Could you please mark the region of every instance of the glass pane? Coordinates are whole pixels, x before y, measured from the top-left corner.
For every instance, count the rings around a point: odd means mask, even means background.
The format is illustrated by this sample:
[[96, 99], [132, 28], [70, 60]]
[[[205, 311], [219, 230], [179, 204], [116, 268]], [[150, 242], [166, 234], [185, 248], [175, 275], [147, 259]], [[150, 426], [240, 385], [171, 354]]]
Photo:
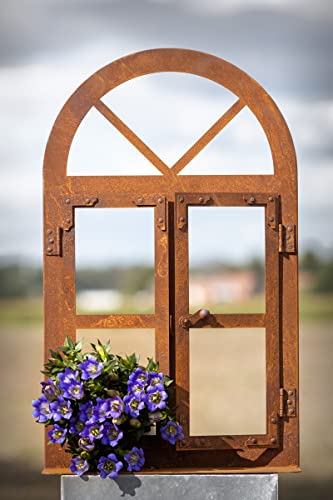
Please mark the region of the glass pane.
[[266, 433], [266, 402], [265, 329], [190, 329], [190, 435], [228, 435]]
[[189, 298], [190, 312], [193, 313], [199, 309], [206, 308], [215, 313], [260, 313], [265, 311], [265, 273], [264, 269], [265, 257], [265, 212], [263, 207], [189, 207]]
[[75, 227], [76, 279], [77, 295], [76, 300], [77, 314], [110, 313], [147, 313], [154, 312], [154, 209], [150, 207], [145, 208], [113, 208], [101, 209], [97, 208], [75, 209]]
[[133, 353], [140, 357], [140, 362], [146, 365], [147, 357], [155, 357], [155, 329], [88, 329], [81, 329], [76, 331], [76, 340], [82, 339], [83, 341], [84, 351], [91, 351], [90, 343], [96, 343], [98, 339], [104, 344], [110, 339], [111, 351], [114, 354], [123, 355], [129, 355]]

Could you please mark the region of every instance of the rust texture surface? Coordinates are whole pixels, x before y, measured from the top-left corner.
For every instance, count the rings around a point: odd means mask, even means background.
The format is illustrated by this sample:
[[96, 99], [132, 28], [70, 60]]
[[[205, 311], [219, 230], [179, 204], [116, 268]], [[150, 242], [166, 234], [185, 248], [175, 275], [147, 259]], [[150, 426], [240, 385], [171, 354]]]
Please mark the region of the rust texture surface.
[[[75, 340], [77, 328], [155, 328], [155, 347], [161, 370], [176, 379], [176, 397], [178, 417], [184, 428], [185, 439], [174, 449], [156, 437], [146, 437], [144, 445], [147, 450], [146, 471], [173, 472], [280, 471], [297, 471], [299, 466], [298, 354], [298, 272], [297, 249], [297, 175], [295, 151], [288, 128], [279, 110], [272, 99], [257, 82], [237, 67], [212, 55], [184, 49], [156, 49], [133, 54], [111, 63], [95, 73], [78, 88], [65, 104], [55, 122], [46, 148], [44, 164], [44, 265], [45, 355], [63, 343], [67, 334]], [[137, 210], [145, 206], [154, 207], [155, 261], [155, 314], [76, 315], [75, 279], [75, 208], [80, 207], [90, 210], [109, 207], [132, 207]], [[189, 428], [189, 328], [220, 328], [266, 327], [266, 368], [267, 398], [266, 433], [261, 435], [205, 436], [191, 436]], [[262, 206], [265, 211], [266, 277], [266, 308], [263, 314], [212, 314], [206, 310], [189, 313], [188, 236], [188, 206], [202, 206], [204, 211], [213, 206]], [[169, 167], [101, 100], [104, 95], [128, 80], [157, 72], [177, 72], [197, 75], [220, 84], [235, 95], [235, 102], [192, 146], [173, 166]], [[72, 141], [81, 122], [92, 107], [99, 112], [136, 148], [149, 160], [162, 175], [150, 176], [93, 176], [79, 176], [67, 176], [67, 161]], [[273, 159], [274, 175], [178, 175], [188, 164], [246, 105], [258, 120], [267, 138]], [[45, 446], [45, 471], [49, 473], [68, 473], [69, 456], [55, 446]]]

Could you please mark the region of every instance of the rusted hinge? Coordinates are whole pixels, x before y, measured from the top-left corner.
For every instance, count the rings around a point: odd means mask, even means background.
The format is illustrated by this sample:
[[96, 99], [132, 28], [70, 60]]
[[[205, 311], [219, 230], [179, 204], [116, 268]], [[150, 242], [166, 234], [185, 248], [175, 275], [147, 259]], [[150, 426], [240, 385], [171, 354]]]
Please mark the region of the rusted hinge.
[[296, 417], [296, 389], [290, 389], [280, 388], [280, 399], [279, 416], [282, 417]]
[[279, 253], [296, 253], [296, 226], [293, 224], [287, 224], [285, 227], [283, 224], [279, 224]]

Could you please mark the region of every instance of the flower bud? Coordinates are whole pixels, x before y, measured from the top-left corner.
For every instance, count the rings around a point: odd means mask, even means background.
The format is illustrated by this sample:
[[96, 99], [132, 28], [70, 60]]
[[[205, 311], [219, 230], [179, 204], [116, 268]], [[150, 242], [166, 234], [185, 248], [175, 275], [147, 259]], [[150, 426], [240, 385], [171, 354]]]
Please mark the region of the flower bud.
[[113, 389], [110, 389], [106, 391], [107, 395], [110, 397], [114, 397], [119, 396], [119, 392]]
[[129, 422], [131, 426], [135, 428], [139, 428], [141, 427], [141, 423], [138, 419], [134, 418], [131, 418]]
[[119, 425], [123, 424], [126, 420], [127, 418], [125, 414], [122, 414], [121, 416], [117, 418], [113, 418], [112, 421], [113, 424]]
[[149, 419], [151, 423], [155, 423], [160, 421], [162, 417], [162, 413], [158, 411], [151, 413], [149, 413]]
[[86, 451], [84, 451], [80, 453], [80, 457], [85, 460], [86, 459], [90, 458], [89, 457], [89, 453]]

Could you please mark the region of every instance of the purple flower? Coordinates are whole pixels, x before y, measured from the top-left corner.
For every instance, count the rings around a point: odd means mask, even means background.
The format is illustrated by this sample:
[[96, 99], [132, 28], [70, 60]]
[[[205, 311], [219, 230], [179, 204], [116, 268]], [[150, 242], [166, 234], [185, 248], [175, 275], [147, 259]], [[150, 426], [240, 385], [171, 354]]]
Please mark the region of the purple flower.
[[66, 419], [68, 420], [71, 418], [72, 414], [72, 410], [70, 401], [65, 400], [62, 396], [59, 396], [56, 401], [50, 403], [50, 407], [52, 411], [53, 415], [53, 418], [56, 422], [62, 419]]
[[170, 444], [174, 445], [175, 444], [177, 440], [182, 440], [184, 437], [183, 430], [181, 426], [177, 423], [172, 421], [169, 421], [166, 425], [161, 428], [161, 437], [165, 440], [167, 440]]
[[149, 386], [153, 386], [162, 385], [163, 387], [163, 375], [164, 374], [155, 372], [151, 371], [153, 372], [149, 372], [148, 383]]
[[109, 400], [110, 402], [110, 406], [111, 410], [110, 413], [112, 418], [119, 418], [122, 413], [124, 409], [124, 403], [120, 397], [119, 396], [115, 396]]
[[101, 425], [97, 423], [87, 423], [85, 428], [84, 429], [80, 434], [81, 437], [89, 437], [90, 441], [94, 441], [97, 439], [101, 439], [103, 436], [103, 425]]
[[80, 412], [79, 415], [79, 419], [84, 422], [90, 421], [92, 419], [93, 413], [93, 403], [90, 401], [86, 402], [88, 403], [80, 404], [79, 407]]
[[93, 408], [93, 415], [92, 420], [95, 422], [103, 422], [108, 418], [111, 416], [111, 399], [107, 399], [97, 398], [96, 403], [97, 403]]
[[123, 437], [123, 432], [118, 429], [117, 425], [106, 422], [104, 425], [103, 435], [102, 440], [101, 439], [102, 444], [109, 445], [113, 447], [117, 445], [119, 440]]
[[122, 469], [123, 465], [122, 462], [118, 461], [118, 460], [115, 454], [110, 454], [106, 457], [102, 456], [99, 460], [99, 462], [97, 468], [100, 472], [100, 476], [103, 478], [109, 477], [110, 478], [115, 478], [118, 476], [118, 472]]
[[71, 471], [79, 476], [80, 476], [86, 472], [89, 468], [87, 461], [79, 457], [76, 457], [71, 459], [71, 463], [70, 467], [69, 467]]
[[147, 371], [146, 371], [141, 368], [137, 368], [129, 377], [129, 379], [128, 384], [133, 383], [139, 383], [143, 385], [145, 385], [146, 384], [148, 379], [148, 375]]
[[124, 457], [124, 458], [128, 465], [127, 468], [128, 471], [140, 471], [145, 462], [144, 453], [142, 448], [133, 447], [131, 451], [127, 454]]
[[60, 389], [63, 389], [64, 384], [71, 384], [71, 382], [77, 382], [79, 378], [79, 372], [77, 371], [74, 372], [72, 369], [67, 367], [64, 372], [62, 372], [58, 373], [59, 385]]
[[145, 394], [145, 386], [142, 384], [138, 382], [129, 382], [128, 385], [128, 391], [129, 393], [134, 395], [138, 400], [141, 400]]
[[161, 389], [157, 386], [155, 387], [149, 387], [147, 390], [145, 401], [148, 407], [149, 411], [154, 412], [158, 409], [162, 409], [166, 407], [166, 403], [165, 401], [168, 397], [167, 393], [162, 389]]
[[76, 417], [72, 417], [70, 420], [70, 422], [69, 433], [74, 434], [80, 434], [80, 433], [85, 427], [85, 422], [84, 422]]
[[79, 363], [79, 367], [82, 371], [82, 375], [81, 375], [83, 380], [94, 379], [100, 375], [102, 371], [103, 367], [102, 363], [97, 361], [95, 357], [91, 355], [89, 355], [86, 361], [80, 364]]
[[95, 443], [88, 437], [81, 437], [78, 442], [78, 443], [80, 447], [81, 448], [86, 451], [90, 451], [94, 449], [95, 445]]
[[132, 381], [132, 383], [138, 383], [143, 385], [147, 384], [148, 378], [148, 373], [147, 371], [142, 369], [143, 368], [138, 368], [129, 376], [128, 381], [129, 385]]
[[57, 424], [55, 424], [52, 429], [48, 431], [48, 435], [50, 438], [50, 442], [52, 443], [56, 443], [60, 444], [64, 443], [65, 439], [66, 439], [67, 429], [61, 427]]
[[75, 379], [74, 379], [69, 383], [64, 383], [62, 384], [63, 394], [64, 397], [70, 399], [80, 399], [84, 396], [83, 387], [83, 383]]
[[32, 401], [32, 405], [34, 408], [32, 415], [35, 418], [37, 418], [39, 423], [44, 423], [48, 420], [52, 418], [52, 411], [50, 407], [50, 403], [44, 394], [42, 394], [39, 399], [35, 400]]
[[41, 382], [42, 388], [42, 394], [50, 401], [52, 401], [56, 399], [59, 394], [60, 396], [60, 391], [59, 389], [54, 383], [52, 379], [48, 378], [47, 382]]
[[144, 403], [143, 401], [139, 401], [134, 395], [129, 394], [124, 397], [125, 407], [125, 412], [133, 417], [138, 417], [140, 412], [140, 410], [144, 408]]

